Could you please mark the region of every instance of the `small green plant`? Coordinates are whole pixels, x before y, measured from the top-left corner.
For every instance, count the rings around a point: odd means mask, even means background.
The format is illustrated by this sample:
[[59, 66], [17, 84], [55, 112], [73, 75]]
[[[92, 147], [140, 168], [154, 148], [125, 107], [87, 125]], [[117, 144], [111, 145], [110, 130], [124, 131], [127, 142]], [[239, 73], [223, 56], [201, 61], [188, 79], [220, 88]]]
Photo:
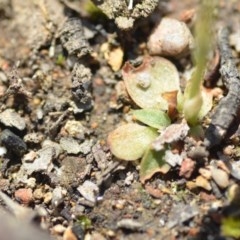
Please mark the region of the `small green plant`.
[[[181, 140], [181, 136], [187, 136], [189, 128], [185, 121], [186, 121], [195, 128], [199, 120], [205, 116], [210, 110], [212, 106], [212, 96], [203, 92], [201, 88], [203, 75], [205, 71], [211, 44], [211, 37], [209, 37], [213, 20], [212, 14], [215, 6], [212, 1], [207, 1], [203, 0], [199, 15], [195, 29], [196, 35], [196, 49], [193, 54], [196, 69], [191, 77], [183, 94], [181, 93], [179, 75], [177, 69], [169, 60], [159, 57], [145, 57], [141, 65], [136, 67], [127, 62], [122, 69], [124, 83], [127, 91], [131, 98], [141, 109], [131, 111], [133, 118], [133, 122], [121, 126], [109, 134], [108, 141], [111, 151], [117, 158], [128, 161], [133, 161], [141, 159], [140, 168], [140, 179], [143, 183], [157, 172], [167, 173], [171, 167], [165, 160], [167, 155], [171, 151], [172, 143]], [[181, 124], [171, 124], [172, 119], [178, 118], [177, 112], [181, 113], [178, 116], [185, 116]], [[184, 133], [178, 135], [178, 131]], [[195, 130], [189, 132], [200, 132]]]
[[195, 27], [195, 49], [193, 52], [193, 60], [195, 63], [195, 70], [192, 75], [188, 83], [184, 93], [184, 97], [183, 110], [184, 116], [188, 123], [194, 125], [198, 122], [199, 116], [200, 111], [203, 103], [203, 98], [201, 89], [203, 76], [205, 71], [208, 60], [209, 53], [211, 49], [213, 37], [213, 32], [212, 30], [214, 18], [214, 14], [213, 14], [216, 4], [215, 0], [210, 1], [208, 0], [203, 0], [198, 14], [198, 18]]

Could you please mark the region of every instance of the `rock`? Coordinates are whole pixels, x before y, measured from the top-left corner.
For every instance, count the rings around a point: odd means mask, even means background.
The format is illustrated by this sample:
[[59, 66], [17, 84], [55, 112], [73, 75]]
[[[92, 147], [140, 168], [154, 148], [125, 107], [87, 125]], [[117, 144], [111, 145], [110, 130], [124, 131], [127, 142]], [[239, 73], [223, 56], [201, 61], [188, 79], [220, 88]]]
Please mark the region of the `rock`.
[[84, 239], [84, 234], [85, 236], [84, 230], [82, 226], [79, 224], [77, 223], [72, 226], [72, 230], [73, 234], [78, 238], [76, 239]]
[[91, 150], [93, 145], [93, 141], [91, 140], [86, 140], [81, 144], [80, 145], [80, 152], [84, 154], [84, 155], [88, 155], [86, 154], [90, 153]]
[[197, 186], [209, 191], [212, 189], [210, 182], [205, 178], [201, 176], [198, 176], [196, 179], [196, 186]]
[[0, 157], [4, 156], [7, 152], [7, 149], [4, 147], [0, 147]]
[[0, 114], [0, 122], [6, 126], [9, 127], [14, 127], [19, 130], [21, 131], [25, 129], [26, 128], [26, 124], [24, 118], [20, 117], [21, 116], [17, 113], [16, 113], [14, 109], [7, 109], [1, 113]]
[[36, 179], [32, 177], [28, 179], [26, 184], [28, 184], [26, 185], [30, 188], [34, 188], [36, 185]]
[[181, 164], [183, 160], [182, 156], [181, 156], [178, 154], [171, 153], [173, 152], [170, 150], [166, 150], [165, 155], [165, 159], [164, 159], [166, 163], [167, 163], [173, 167], [178, 166], [176, 165], [181, 165]]
[[211, 179], [212, 175], [210, 170], [204, 168], [200, 168], [199, 171], [200, 174], [205, 178], [209, 180]]
[[77, 139], [83, 140], [84, 138], [84, 136], [87, 131], [85, 127], [84, 127], [80, 121], [70, 120], [68, 120], [65, 125], [64, 128], [65, 131], [72, 137], [79, 138]]
[[83, 185], [79, 186], [77, 189], [82, 196], [87, 200], [94, 203], [96, 202], [96, 198], [99, 193], [99, 189], [97, 185], [94, 183], [88, 180], [84, 182]]
[[44, 194], [44, 198], [43, 202], [46, 204], [49, 204], [52, 199], [53, 195], [53, 193], [52, 192], [48, 192]]
[[30, 175], [34, 172], [46, 172], [50, 173], [53, 168], [53, 165], [52, 160], [58, 156], [56, 153], [55, 148], [50, 146], [47, 146], [37, 151], [37, 155], [38, 157], [32, 162], [23, 162], [22, 167], [23, 170], [27, 172], [28, 175]]
[[64, 150], [69, 154], [76, 154], [80, 153], [81, 149], [79, 143], [78, 145], [78, 141], [70, 137], [64, 137], [60, 139], [60, 145], [63, 149]]
[[60, 145], [60, 144], [57, 143], [50, 140], [45, 140], [42, 144], [42, 148], [50, 146], [51, 147], [54, 149], [56, 156], [59, 156], [62, 152], [63, 154], [63, 150]]
[[219, 187], [223, 189], [229, 186], [229, 177], [228, 173], [227, 173], [224, 171], [220, 169], [213, 167], [212, 166], [211, 171], [212, 177], [215, 182]]
[[42, 188], [38, 188], [34, 190], [33, 195], [34, 199], [38, 200], [42, 200], [44, 196], [44, 192]]
[[21, 188], [17, 190], [16, 190], [14, 194], [16, 199], [20, 202], [25, 205], [29, 205], [30, 203], [31, 201], [32, 203], [33, 198], [33, 194], [31, 189], [27, 188]]
[[237, 161], [231, 161], [231, 162], [229, 161], [228, 163], [230, 170], [232, 176], [237, 179], [240, 180], [240, 162], [239, 160]]
[[[63, 235], [63, 240], [78, 240], [78, 239], [75, 235], [70, 227], [68, 227], [65, 231]], [[79, 238], [82, 239], [84, 238]]]
[[179, 175], [182, 176], [184, 176], [186, 178], [190, 178], [192, 174], [195, 169], [196, 161], [195, 163], [192, 159], [188, 158], [185, 158], [182, 162]]
[[1, 133], [0, 138], [0, 144], [1, 144], [6, 147], [7, 150], [12, 153], [20, 157], [26, 152], [27, 148], [27, 147], [23, 140], [19, 137], [10, 131], [11, 130], [6, 129]]
[[[98, 232], [94, 231], [94, 233], [93, 231], [89, 237], [89, 240], [106, 240], [106, 239], [103, 235]], [[86, 237], [85, 240], [87, 240]]]
[[62, 226], [64, 225], [58, 224], [56, 225], [52, 228], [53, 235], [54, 234], [59, 234], [59, 235], [63, 233], [64, 233], [64, 232], [66, 229], [66, 227]]
[[52, 195], [51, 203], [54, 207], [58, 207], [63, 201], [64, 196], [63, 195], [63, 191], [62, 187], [57, 187], [53, 190]]
[[142, 229], [144, 225], [141, 223], [135, 220], [131, 219], [123, 219], [117, 222], [117, 227], [120, 228], [130, 230], [136, 230], [134, 231]]
[[177, 203], [176, 205], [172, 207], [168, 217], [169, 221], [167, 222], [167, 226], [168, 228], [172, 228], [178, 224], [180, 225], [199, 214], [199, 210], [197, 206], [195, 204], [189, 203], [186, 205], [182, 203]]
[[27, 143], [35, 144], [39, 144], [43, 141], [44, 137], [44, 136], [39, 133], [30, 133], [24, 136], [24, 141]]
[[193, 43], [193, 38], [191, 33], [187, 26], [184, 22], [179, 21], [175, 19], [167, 18], [163, 18], [159, 25], [155, 28], [153, 32], [150, 36], [147, 45], [150, 52], [150, 54], [157, 55], [176, 57], [178, 57], [187, 54], [192, 47]]
[[196, 183], [192, 181], [188, 181], [186, 184], [186, 186], [189, 190], [193, 190], [197, 188], [197, 187]]
[[24, 155], [23, 160], [25, 162], [33, 162], [35, 158], [36, 160], [37, 156], [37, 152], [31, 150], [31, 151]]

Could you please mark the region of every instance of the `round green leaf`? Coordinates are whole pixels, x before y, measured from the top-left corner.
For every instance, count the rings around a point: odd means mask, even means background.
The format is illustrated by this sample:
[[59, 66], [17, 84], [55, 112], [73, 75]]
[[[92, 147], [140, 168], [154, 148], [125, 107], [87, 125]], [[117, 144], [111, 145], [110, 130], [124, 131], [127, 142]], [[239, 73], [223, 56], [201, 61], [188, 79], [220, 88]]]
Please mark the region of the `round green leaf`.
[[171, 121], [167, 114], [164, 112], [160, 110], [156, 109], [141, 109], [139, 110], [134, 110], [133, 113], [133, 117], [137, 120], [149, 126], [157, 129], [161, 129], [163, 127], [168, 127], [166, 126], [170, 125]]
[[156, 151], [152, 149], [148, 149], [145, 153], [141, 161], [140, 170], [140, 181], [143, 183], [145, 183], [145, 181], [151, 178], [155, 173], [160, 172], [164, 174], [166, 174], [170, 169], [171, 168], [169, 164], [165, 163], [164, 159], [165, 153], [165, 151]]
[[123, 70], [123, 77], [126, 88], [130, 96], [136, 104], [142, 108], [152, 108], [166, 110], [168, 109], [168, 103], [166, 99], [161, 95], [164, 93], [178, 91], [180, 90], [179, 77], [178, 72], [175, 66], [168, 60], [164, 58], [158, 57], [146, 57], [141, 65], [135, 68], [128, 62], [124, 65]]
[[121, 126], [109, 134], [108, 139], [108, 143], [110, 147], [111, 152], [119, 159], [133, 161], [138, 159], [142, 157], [145, 151], [153, 141], [158, 135], [157, 131], [156, 130], [149, 127], [139, 125], [139, 124], [130, 123]]

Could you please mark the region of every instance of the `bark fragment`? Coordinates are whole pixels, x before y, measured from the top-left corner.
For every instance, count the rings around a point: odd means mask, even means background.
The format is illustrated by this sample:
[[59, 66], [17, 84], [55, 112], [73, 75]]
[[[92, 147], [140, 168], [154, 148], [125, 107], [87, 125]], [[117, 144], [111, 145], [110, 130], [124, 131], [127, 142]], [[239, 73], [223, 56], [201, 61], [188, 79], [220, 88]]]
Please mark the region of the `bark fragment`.
[[222, 76], [223, 82], [228, 90], [228, 94], [220, 101], [212, 117], [212, 120], [206, 132], [204, 143], [207, 148], [210, 148], [217, 145], [221, 143], [225, 136], [231, 124], [236, 117], [240, 107], [240, 76], [231, 52], [231, 49], [228, 41], [229, 31], [226, 27], [219, 32], [219, 47], [221, 58], [221, 63], [220, 72]]

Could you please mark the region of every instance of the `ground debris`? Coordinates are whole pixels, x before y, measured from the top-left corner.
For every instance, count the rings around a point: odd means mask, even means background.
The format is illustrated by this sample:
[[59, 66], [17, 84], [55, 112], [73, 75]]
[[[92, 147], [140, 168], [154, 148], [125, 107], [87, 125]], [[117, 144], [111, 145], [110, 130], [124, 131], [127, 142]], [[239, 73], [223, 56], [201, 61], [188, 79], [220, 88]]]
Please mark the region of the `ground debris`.
[[64, 137], [60, 139], [60, 145], [63, 149], [64, 150], [69, 154], [77, 154], [81, 151], [80, 144], [79, 146], [78, 141], [70, 137]]
[[126, 229], [130, 230], [135, 231], [141, 230], [143, 228], [144, 224], [132, 219], [123, 219], [117, 222], [117, 227], [119, 228]]
[[23, 170], [26, 171], [27, 174], [30, 175], [34, 172], [45, 172], [50, 173], [53, 168], [53, 162], [52, 164], [53, 159], [57, 157], [57, 153], [54, 147], [48, 146], [46, 146], [38, 151], [37, 154], [38, 157], [32, 162], [24, 162], [22, 166]]
[[0, 122], [6, 126], [9, 127], [15, 127], [17, 129], [21, 131], [25, 129], [26, 125], [24, 118], [23, 118], [13, 109], [7, 109], [1, 113], [0, 114]]
[[234, 60], [231, 51], [228, 41], [229, 31], [227, 28], [222, 28], [219, 33], [219, 47], [221, 58], [221, 63], [220, 72], [223, 78], [223, 82], [228, 90], [228, 94], [223, 98], [220, 101], [212, 117], [211, 122], [206, 132], [204, 143], [206, 147], [211, 148], [217, 145], [219, 145], [224, 138], [231, 124], [236, 117], [240, 106], [240, 94], [239, 96], [240, 88], [240, 76]]
[[5, 129], [5, 130], [1, 132], [0, 139], [0, 141], [1, 145], [5, 146], [8, 151], [16, 155], [21, 157], [27, 150], [27, 146], [22, 139], [9, 130], [7, 129]]
[[152, 13], [155, 8], [156, 8], [158, 4], [158, 0], [144, 0], [135, 4], [136, 3], [132, 0], [128, 0], [129, 4], [127, 5], [126, 1], [118, 0], [113, 1], [111, 0], [106, 0], [102, 1], [94, 0], [93, 1], [110, 19], [114, 19], [119, 28], [124, 30], [128, 30], [132, 28], [133, 28], [133, 24], [136, 19], [142, 17], [146, 17]]
[[88, 201], [93, 202], [91, 203], [95, 203], [98, 195], [99, 194], [99, 190], [98, 186], [94, 183], [88, 180], [87, 179], [84, 183], [77, 188], [78, 192]]
[[71, 17], [66, 20], [61, 29], [59, 32], [59, 36], [62, 44], [63, 46], [67, 51], [69, 55], [75, 55], [80, 58], [85, 55], [90, 53], [92, 51], [91, 50], [87, 41], [85, 38], [81, 18]]
[[93, 106], [93, 101], [91, 92], [92, 84], [92, 74], [90, 69], [79, 63], [75, 63], [74, 67], [72, 71], [72, 94], [74, 99], [77, 106], [81, 111], [85, 111], [90, 110]]
[[160, 136], [154, 141], [152, 145], [155, 150], [158, 151], [163, 150], [164, 148], [164, 144], [168, 143], [172, 143], [177, 141], [182, 140], [186, 137], [190, 128], [189, 127], [186, 123], [175, 123], [177, 124], [172, 124], [165, 129], [165, 130], [161, 132]]
[[168, 229], [169, 228], [172, 228], [178, 224], [181, 224], [189, 220], [199, 214], [199, 210], [196, 205], [185, 205], [181, 203], [174, 206], [173, 207], [169, 215], [169, 220], [167, 224]]

